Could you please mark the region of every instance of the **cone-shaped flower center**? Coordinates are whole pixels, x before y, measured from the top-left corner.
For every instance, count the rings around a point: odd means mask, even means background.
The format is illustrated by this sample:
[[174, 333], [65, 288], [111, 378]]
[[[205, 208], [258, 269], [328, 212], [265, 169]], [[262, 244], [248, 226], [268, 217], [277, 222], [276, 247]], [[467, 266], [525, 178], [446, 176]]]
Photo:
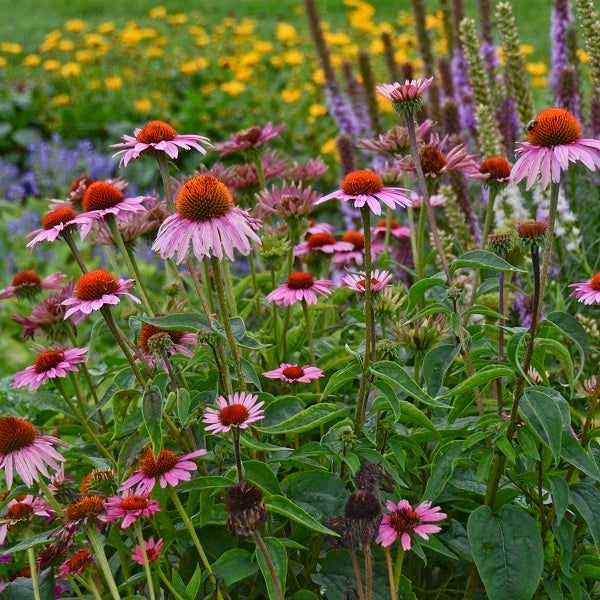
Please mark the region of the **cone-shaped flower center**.
[[227, 187], [216, 178], [210, 175], [197, 175], [184, 184], [178, 194], [176, 202], [176, 209], [181, 216], [190, 220], [200, 222], [219, 217], [227, 213], [234, 205], [233, 199]]
[[252, 509], [258, 505], [263, 501], [263, 495], [260, 489], [256, 486], [246, 481], [240, 481], [239, 483], [229, 487], [226, 491], [224, 497], [224, 503], [226, 511], [232, 513], [237, 513]]
[[42, 220], [42, 229], [48, 230], [52, 228], [57, 225], [68, 222], [75, 218], [76, 214], [74, 210], [69, 207], [62, 207], [56, 209], [49, 213], [44, 216]]
[[304, 371], [302, 367], [296, 366], [289, 366], [284, 368], [282, 372], [284, 376], [290, 379], [298, 379], [304, 375]]
[[581, 127], [577, 119], [567, 110], [560, 108], [545, 109], [528, 125], [528, 139], [529, 143], [539, 146], [551, 147], [573, 143], [582, 136]]
[[79, 279], [76, 289], [76, 297], [81, 300], [94, 300], [99, 299], [106, 294], [111, 294], [117, 291], [119, 287], [118, 281], [113, 275], [102, 269], [98, 269], [85, 274]]
[[419, 157], [421, 161], [424, 174], [429, 174], [438, 175], [446, 164], [446, 159], [437, 149], [430, 145], [423, 145], [419, 152]]
[[84, 549], [81, 549], [76, 552], [67, 562], [69, 569], [76, 570], [81, 569], [92, 561], [92, 556], [90, 552]]
[[72, 194], [82, 188], [87, 189], [94, 181], [92, 178], [86, 175], [87, 176], [81, 176], [74, 180], [69, 190]]
[[327, 233], [317, 233], [312, 235], [308, 238], [307, 242], [310, 248], [320, 248], [326, 245], [331, 245], [335, 244], [335, 238], [331, 235]]
[[167, 330], [148, 324], [143, 324], [140, 334], [139, 345], [144, 352], [149, 353], [149, 342], [150, 338], [157, 334], [166, 333], [174, 344], [179, 342], [185, 332]]
[[138, 495], [132, 495], [123, 498], [121, 504], [121, 509], [128, 511], [138, 510], [142, 510], [148, 507], [148, 501], [146, 497]]
[[291, 273], [288, 277], [286, 282], [288, 287], [291, 289], [308, 289], [312, 287], [314, 283], [314, 277], [309, 273], [299, 272], [297, 273]]
[[106, 182], [94, 182], [86, 189], [83, 199], [83, 209], [86, 211], [101, 210], [113, 207], [123, 201], [124, 197], [123, 192], [115, 186]]
[[49, 350], [39, 354], [35, 359], [33, 365], [36, 373], [44, 373], [57, 366], [62, 361], [64, 356], [63, 352], [54, 350]]
[[544, 221], [533, 221], [529, 222], [517, 223], [516, 228], [517, 232], [520, 238], [526, 240], [530, 240], [542, 238], [545, 234], [547, 229], [547, 223]]
[[367, 195], [377, 193], [383, 189], [384, 185], [380, 177], [371, 171], [355, 171], [347, 174], [342, 183], [341, 188], [344, 193], [351, 196], [354, 195]]
[[480, 167], [480, 172], [483, 174], [489, 174], [491, 179], [496, 181], [506, 179], [510, 176], [511, 168], [508, 162], [504, 158], [494, 157], [484, 161]]
[[171, 141], [176, 137], [177, 133], [175, 129], [172, 126], [165, 122], [160, 120], [151, 121], [137, 134], [136, 139], [138, 142], [147, 144], [156, 143], [163, 141]]
[[100, 496], [94, 495], [87, 495], [89, 496], [84, 496], [72, 502], [66, 506], [64, 518], [66, 522], [71, 522], [81, 520], [88, 516], [92, 516], [100, 514], [104, 508], [104, 501]]
[[596, 291], [600, 291], [600, 273], [596, 273], [591, 279], [589, 283], [590, 287], [594, 290]]
[[114, 475], [114, 471], [110, 470], [106, 470], [94, 469], [89, 473], [85, 475], [80, 486], [80, 492], [85, 493], [92, 489], [93, 484], [98, 482], [107, 481], [113, 479]]
[[236, 137], [241, 141], [248, 142], [254, 145], [260, 137], [262, 132], [262, 127], [258, 126], [254, 126], [244, 130], [238, 133]]
[[27, 420], [21, 418], [8, 416], [0, 418], [0, 455], [6, 455], [32, 444], [36, 437], [36, 431], [34, 426]]
[[150, 447], [146, 452], [142, 460], [142, 471], [146, 477], [158, 477], [171, 470], [177, 462], [177, 457], [172, 451], [165, 449], [161, 450], [156, 460], [155, 461], [153, 451]]
[[33, 511], [33, 508], [30, 503], [18, 502], [8, 507], [6, 515], [7, 519], [18, 520], [23, 519], [28, 517], [32, 515]]
[[[396, 221], [391, 219], [390, 223], [390, 227], [391, 229], [395, 229], [401, 227], [401, 225]], [[385, 228], [387, 225], [387, 220], [380, 220], [376, 225], [377, 228]]]
[[364, 247], [364, 235], [356, 231], [347, 231], [342, 235], [341, 239], [342, 241], [350, 243], [354, 245], [355, 250], [362, 250]]
[[[367, 280], [363, 279], [359, 281], [358, 281], [356, 285], [361, 288], [365, 289], [366, 285], [366, 281]], [[379, 284], [379, 280], [375, 278], [371, 278], [371, 287], [375, 286], [375, 285]]]
[[26, 270], [17, 273], [13, 278], [12, 285], [17, 288], [34, 287], [41, 288], [42, 281], [39, 275], [38, 275], [32, 270]]
[[398, 533], [402, 533], [413, 530], [420, 522], [420, 518], [414, 510], [410, 509], [403, 510], [395, 511], [390, 514], [390, 524]]
[[249, 415], [248, 409], [243, 404], [232, 404], [234, 405], [229, 405], [221, 409], [218, 416], [221, 424], [225, 426], [234, 425], [239, 425], [245, 422]]

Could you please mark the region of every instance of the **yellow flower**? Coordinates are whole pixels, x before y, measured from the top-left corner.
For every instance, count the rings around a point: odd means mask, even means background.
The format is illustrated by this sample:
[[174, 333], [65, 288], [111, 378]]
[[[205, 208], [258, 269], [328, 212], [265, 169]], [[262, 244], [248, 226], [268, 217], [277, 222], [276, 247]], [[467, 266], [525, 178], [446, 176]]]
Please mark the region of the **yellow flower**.
[[7, 64], [7, 59], [5, 57], [1, 56], [0, 57], [0, 68], [2, 68], [6, 66]]
[[155, 19], [159, 19], [163, 17], [167, 14], [167, 9], [163, 6], [156, 6], [151, 9], [148, 13], [148, 17]]
[[19, 43], [2, 42], [0, 45], [0, 50], [6, 53], [11, 54], [20, 54], [22, 51], [22, 47]]
[[303, 63], [305, 59], [303, 54], [299, 51], [294, 49], [295, 50], [290, 50], [284, 53], [283, 60], [286, 64], [291, 65], [299, 65]]
[[309, 110], [309, 114], [313, 117], [317, 117], [325, 115], [328, 111], [326, 107], [320, 104], [316, 103], [310, 105]]
[[52, 38], [43, 42], [39, 47], [40, 52], [48, 52], [52, 50], [56, 47], [57, 43], [55, 39]]
[[74, 49], [74, 45], [73, 41], [68, 39], [61, 40], [58, 44], [59, 49], [63, 51], [68, 52]]
[[77, 19], [73, 19], [65, 22], [65, 30], [72, 32], [80, 32], [84, 30], [87, 26], [84, 20]]
[[245, 66], [252, 66], [260, 62], [262, 57], [258, 51], [252, 51], [247, 53], [246, 53], [239, 58], [240, 63]]
[[167, 20], [169, 24], [177, 25], [181, 25], [186, 23], [187, 21], [187, 16], [183, 13], [177, 13], [179, 14], [175, 14], [168, 16]]
[[280, 96], [283, 101], [287, 103], [293, 103], [298, 101], [302, 96], [300, 90], [287, 88], [281, 91]]
[[248, 67], [243, 67], [234, 70], [234, 74], [237, 79], [241, 81], [248, 81], [252, 78], [253, 74], [253, 69]]
[[243, 92], [246, 87], [244, 83], [234, 80], [233, 81], [225, 82], [220, 85], [220, 89], [229, 95], [236, 96]]
[[195, 44], [200, 47], [204, 47], [208, 45], [210, 43], [210, 39], [208, 35], [204, 33], [205, 34], [197, 35], [195, 39]]
[[63, 77], [79, 76], [81, 73], [81, 65], [76, 62], [70, 62], [64, 64], [61, 69], [60, 72]]
[[271, 42], [263, 40], [258, 40], [254, 43], [254, 47], [255, 51], [261, 54], [264, 54], [272, 50], [273, 46]]
[[162, 48], [154, 46], [151, 46], [145, 50], [145, 56], [149, 58], [156, 58], [161, 56], [164, 54], [164, 50]]
[[92, 62], [94, 58], [93, 53], [89, 50], [80, 50], [75, 53], [75, 57], [77, 61], [81, 62], [86, 63]]
[[581, 63], [588, 64], [590, 61], [590, 56], [582, 49], [577, 49], [576, 53]]
[[249, 36], [255, 30], [256, 22], [252, 19], [245, 18], [242, 21], [234, 30], [234, 34], [240, 36]]
[[331, 54], [330, 58], [331, 60], [332, 65], [337, 68], [338, 67], [342, 65], [343, 60], [342, 56], [338, 54]]
[[23, 64], [26, 66], [34, 67], [39, 65], [41, 62], [41, 57], [37, 54], [31, 54], [26, 56], [23, 60]]
[[99, 33], [103, 34], [107, 34], [112, 32], [115, 28], [115, 23], [110, 21], [106, 22], [104, 22], [100, 24], [99, 24], [97, 29]]
[[326, 154], [337, 155], [337, 146], [336, 139], [335, 137], [328, 140], [322, 145], [320, 150], [322, 154]]
[[397, 20], [399, 25], [406, 26], [410, 26], [414, 24], [414, 17], [412, 13], [406, 12], [402, 12], [404, 13], [400, 13]]
[[47, 59], [43, 64], [43, 68], [47, 71], [57, 71], [61, 66], [61, 62], [55, 59]]
[[111, 76], [104, 79], [104, 83], [107, 89], [112, 90], [116, 90], [121, 88], [123, 84], [121, 77], [117, 75]]
[[403, 50], [399, 50], [394, 53], [396, 63], [401, 64], [408, 62], [408, 57], [407, 53]]
[[443, 21], [442, 14], [439, 10], [436, 14], [428, 14], [426, 17], [426, 29], [430, 30], [436, 28], [441, 27]]
[[548, 82], [546, 77], [534, 77], [532, 80], [532, 86], [536, 88], [542, 88], [546, 86]]
[[378, 105], [380, 112], [390, 113], [394, 111], [392, 103], [386, 98], [378, 94], [377, 93], [376, 97]]
[[205, 68], [209, 65], [209, 61], [204, 57], [198, 57], [198, 58], [179, 64], [178, 68], [182, 74], [187, 75], [191, 75], [197, 71]]
[[88, 83], [90, 89], [98, 89], [100, 88], [102, 84], [100, 80], [98, 79], [93, 79], [89, 81], [89, 85]]
[[284, 22], [280, 22], [277, 26], [276, 33], [276, 38], [280, 41], [286, 43], [290, 43], [295, 41], [297, 37], [297, 32], [293, 25]]
[[99, 34], [95, 33], [90, 33], [84, 36], [84, 42], [87, 46], [94, 47], [102, 46], [106, 42], [103, 36]]
[[269, 60], [270, 64], [274, 67], [277, 68], [281, 67], [284, 63], [283, 58], [280, 56], [271, 56]]
[[318, 69], [313, 72], [312, 77], [312, 81], [318, 85], [322, 85], [325, 81], [325, 77], [324, 73], [322, 69]]
[[191, 25], [188, 30], [191, 34], [195, 36], [199, 36], [206, 35], [206, 31], [205, 28], [197, 25]]
[[343, 32], [333, 33], [335, 32], [329, 32], [324, 35], [325, 39], [329, 44], [334, 45], [338, 45], [343, 46], [349, 44], [351, 40], [347, 33]]
[[521, 44], [520, 49], [522, 53], [526, 56], [527, 56], [533, 53], [535, 49], [533, 46], [526, 44]]
[[143, 98], [138, 100], [134, 101], [134, 106], [137, 111], [143, 113], [148, 113], [150, 112], [152, 108], [152, 104], [150, 100], [146, 98]]
[[540, 77], [545, 74], [546, 74], [548, 70], [546, 64], [542, 61], [534, 63], [529, 63], [525, 66], [528, 72], [535, 77]]
[[373, 39], [370, 45], [370, 52], [374, 54], [383, 54], [384, 50], [384, 44], [380, 37]]
[[200, 90], [202, 93], [207, 95], [213, 92], [216, 88], [216, 84], [214, 82], [210, 82], [201, 86]]
[[64, 94], [59, 94], [54, 97], [53, 99], [53, 103], [57, 106], [63, 106], [69, 104], [71, 101], [70, 97], [68, 94], [62, 93]]

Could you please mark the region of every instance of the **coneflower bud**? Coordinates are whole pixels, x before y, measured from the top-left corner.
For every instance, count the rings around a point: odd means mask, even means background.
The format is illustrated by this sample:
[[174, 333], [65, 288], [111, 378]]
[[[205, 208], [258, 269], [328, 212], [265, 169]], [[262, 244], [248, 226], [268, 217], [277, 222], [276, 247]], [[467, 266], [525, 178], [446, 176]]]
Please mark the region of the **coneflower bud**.
[[231, 535], [239, 535], [250, 536], [253, 531], [260, 528], [266, 522], [267, 516], [267, 512], [264, 504], [263, 495], [260, 489], [252, 483], [243, 480], [238, 483], [228, 488], [225, 493], [224, 500], [225, 508], [227, 512], [226, 523], [228, 531]]
[[353, 542], [357, 543], [361, 547], [374, 541], [377, 535], [382, 517], [380, 501], [372, 492], [364, 490], [355, 490], [350, 496], [346, 504], [344, 512], [349, 524], [349, 535]]
[[394, 362], [398, 360], [399, 356], [399, 346], [395, 341], [384, 338], [377, 341], [377, 350], [376, 354], [379, 360], [393, 361]]
[[543, 221], [531, 221], [527, 222], [523, 222], [515, 224], [515, 229], [520, 240], [523, 245], [528, 247], [542, 244], [545, 240], [547, 228], [547, 222]]
[[156, 357], [162, 357], [165, 352], [168, 353], [173, 347], [173, 341], [167, 331], [162, 331], [150, 336], [147, 341], [147, 346], [150, 353], [151, 354]]
[[514, 244], [514, 238], [512, 233], [508, 232], [498, 233], [488, 235], [487, 249], [491, 252], [503, 257], [510, 251]]

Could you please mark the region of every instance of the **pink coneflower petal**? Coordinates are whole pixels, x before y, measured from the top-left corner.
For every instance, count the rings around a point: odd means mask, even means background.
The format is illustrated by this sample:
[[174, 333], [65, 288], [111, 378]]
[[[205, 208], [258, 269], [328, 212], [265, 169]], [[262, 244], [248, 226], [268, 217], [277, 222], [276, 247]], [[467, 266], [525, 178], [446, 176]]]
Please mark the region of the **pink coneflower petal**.
[[332, 292], [333, 282], [329, 280], [315, 280], [310, 273], [299, 272], [290, 274], [285, 284], [278, 287], [267, 296], [267, 301], [285, 305], [287, 306], [303, 300], [310, 304], [316, 304], [317, 300], [317, 294], [324, 296], [329, 296]]
[[571, 295], [577, 298], [577, 300], [587, 305], [598, 303], [600, 302], [600, 273], [596, 273], [589, 281], [571, 284], [568, 286], [574, 288], [574, 290]]
[[309, 383], [313, 380], [323, 377], [324, 373], [321, 369], [307, 365], [302, 367], [295, 365], [286, 363], [282, 363], [279, 368], [271, 371], [267, 371], [263, 372], [263, 376], [272, 379], [279, 379], [288, 383]]
[[284, 127], [284, 123], [274, 127], [270, 121], [264, 127], [256, 126], [243, 130], [233, 135], [231, 139], [225, 142], [215, 144], [215, 149], [221, 153], [221, 158], [235, 152], [256, 149], [260, 147], [278, 135]]
[[[376, 269], [372, 274], [371, 279], [371, 292], [378, 292], [389, 286], [393, 276], [389, 271]], [[343, 279], [344, 284], [351, 289], [359, 293], [365, 293], [365, 280], [366, 274], [362, 272], [359, 274], [347, 274]]]
[[262, 409], [264, 402], [258, 402], [258, 396], [244, 392], [237, 392], [226, 397], [222, 396], [217, 400], [218, 410], [211, 408], [206, 409], [203, 421], [206, 425], [205, 429], [216, 435], [220, 433], [228, 433], [232, 428], [247, 429], [249, 425], [264, 418], [264, 412]]
[[[144, 541], [144, 544], [147, 557], [149, 563], [153, 562], [158, 559], [163, 545], [163, 539], [161, 538], [155, 543], [152, 537]], [[141, 546], [139, 544], [135, 546], [134, 552], [131, 557], [137, 563], [142, 566], [145, 565]]]

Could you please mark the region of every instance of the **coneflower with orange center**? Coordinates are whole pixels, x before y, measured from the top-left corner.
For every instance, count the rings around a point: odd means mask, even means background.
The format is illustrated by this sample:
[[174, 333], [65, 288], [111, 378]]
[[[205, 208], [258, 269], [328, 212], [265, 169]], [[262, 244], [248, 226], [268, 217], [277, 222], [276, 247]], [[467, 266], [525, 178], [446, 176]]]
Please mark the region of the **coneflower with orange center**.
[[316, 295], [329, 296], [332, 292], [333, 282], [329, 280], [315, 280], [311, 274], [306, 272], [294, 272], [289, 275], [286, 282], [271, 292], [267, 297], [267, 301], [288, 306], [298, 302], [306, 301], [307, 304], [316, 304], [318, 299]]
[[160, 505], [157, 500], [149, 499], [146, 495], [136, 494], [130, 494], [122, 497], [118, 496], [109, 497], [106, 501], [107, 517], [109, 521], [123, 519], [121, 526], [124, 529], [131, 526], [140, 516], [149, 517], [161, 510]]
[[57, 272], [43, 279], [34, 270], [25, 270], [19, 272], [14, 275], [11, 285], [6, 288], [0, 290], [0, 299], [16, 298], [23, 299], [29, 299], [34, 298], [40, 294], [43, 289], [58, 289], [67, 277], [63, 273]]
[[353, 249], [353, 245], [348, 242], [336, 240], [330, 233], [324, 232], [317, 232], [319, 233], [310, 234], [307, 240], [295, 246], [294, 251], [295, 256], [300, 256], [312, 252], [330, 254], [341, 251], [349, 251]]

